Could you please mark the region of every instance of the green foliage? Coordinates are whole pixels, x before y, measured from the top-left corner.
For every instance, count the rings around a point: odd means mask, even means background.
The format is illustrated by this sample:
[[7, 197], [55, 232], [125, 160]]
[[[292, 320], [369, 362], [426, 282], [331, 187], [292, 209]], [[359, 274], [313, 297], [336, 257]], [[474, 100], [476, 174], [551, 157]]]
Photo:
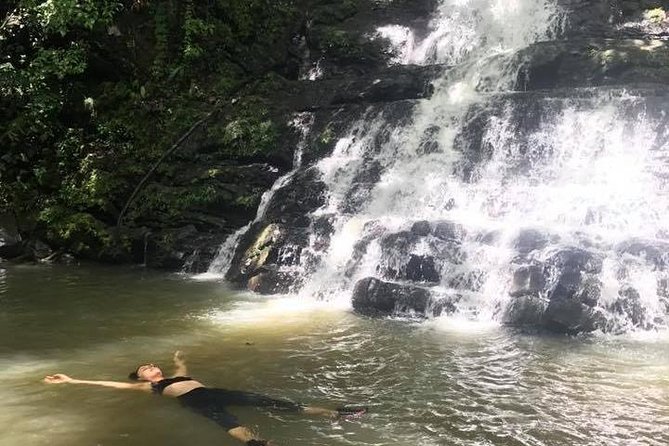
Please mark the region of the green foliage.
[[667, 19], [667, 15], [664, 9], [660, 7], [652, 9], [646, 10], [643, 15], [645, 19], [654, 24], [659, 24], [663, 22]]
[[[35, 223], [48, 242], [81, 253], [92, 253], [113, 242], [110, 231], [122, 206], [143, 174], [190, 126], [211, 110], [215, 100], [228, 101], [244, 82], [275, 64], [275, 47], [288, 39], [287, 28], [296, 13], [294, 2], [283, 0], [216, 0], [203, 3], [191, 0], [18, 0], [10, 1], [0, 32], [0, 211], [10, 211]], [[219, 154], [234, 159], [272, 152], [278, 131], [261, 99], [252, 97], [235, 108], [235, 114], [212, 131], [219, 143]], [[174, 218], [192, 207], [203, 207], [223, 198], [220, 192], [205, 181], [187, 189], [160, 187], [157, 183], [145, 190], [128, 213], [128, 224], [158, 218]], [[251, 206], [261, 193], [225, 198], [238, 206]], [[158, 172], [167, 184], [178, 173], [178, 167], [165, 163]], [[274, 84], [269, 80], [260, 85], [271, 93]], [[121, 32], [109, 33], [113, 26]]]

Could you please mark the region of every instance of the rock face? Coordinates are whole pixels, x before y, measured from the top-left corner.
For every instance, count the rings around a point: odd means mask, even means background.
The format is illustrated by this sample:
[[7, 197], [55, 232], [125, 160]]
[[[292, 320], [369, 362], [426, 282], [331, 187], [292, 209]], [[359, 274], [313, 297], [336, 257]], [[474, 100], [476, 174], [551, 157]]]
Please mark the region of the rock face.
[[395, 316], [423, 318], [439, 315], [454, 311], [454, 303], [448, 299], [435, 300], [427, 289], [419, 287], [386, 282], [373, 278], [366, 278], [356, 283], [353, 293], [353, 308], [357, 313], [368, 316], [380, 317]]
[[556, 41], [537, 43], [521, 51], [518, 55], [518, 63], [522, 67], [517, 90], [539, 90], [551, 88], [608, 86], [609, 85], [623, 85], [666, 84], [669, 79], [669, 49], [662, 40], [624, 40], [585, 39], [560, 42]]

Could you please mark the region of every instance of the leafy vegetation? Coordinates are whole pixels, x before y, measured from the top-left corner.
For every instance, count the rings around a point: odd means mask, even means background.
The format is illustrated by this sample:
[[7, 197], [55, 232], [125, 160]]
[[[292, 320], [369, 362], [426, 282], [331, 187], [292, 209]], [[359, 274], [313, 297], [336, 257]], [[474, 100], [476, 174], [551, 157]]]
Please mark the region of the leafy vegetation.
[[[143, 174], [181, 134], [218, 104], [226, 103], [251, 81], [284, 64], [286, 35], [298, 14], [293, 2], [282, 0], [219, 0], [199, 3], [193, 0], [12, 0], [0, 9], [0, 212], [13, 212], [24, 231], [35, 232], [53, 244], [87, 256], [115, 243], [113, 226], [124, 203]], [[272, 151], [278, 131], [261, 99], [250, 94], [232, 115], [211, 126], [208, 133], [216, 137], [218, 154], [232, 160]], [[185, 194], [156, 186], [148, 188], [143, 199], [135, 201], [126, 221], [130, 227], [156, 217], [157, 208], [167, 219], [191, 205], [202, 205], [220, 198], [206, 181]], [[157, 172], [166, 178], [179, 172], [168, 164]], [[233, 198], [247, 207], [254, 197]]]

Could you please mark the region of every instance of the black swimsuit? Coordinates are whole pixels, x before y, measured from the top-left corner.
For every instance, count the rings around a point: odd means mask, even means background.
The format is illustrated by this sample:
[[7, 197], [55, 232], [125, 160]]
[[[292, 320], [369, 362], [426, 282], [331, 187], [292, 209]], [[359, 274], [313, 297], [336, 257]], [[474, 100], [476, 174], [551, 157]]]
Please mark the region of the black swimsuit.
[[[177, 398], [184, 406], [216, 422], [227, 430], [241, 426], [237, 418], [225, 410], [229, 406], [245, 406], [262, 407], [280, 411], [297, 412], [302, 410], [304, 406], [285, 400], [275, 399], [259, 394], [241, 391], [235, 391], [216, 388], [198, 387], [182, 395]], [[162, 394], [166, 387], [174, 383], [193, 380], [189, 377], [176, 377], [164, 379], [151, 385], [153, 392]]]
[[155, 383], [151, 383], [151, 388], [153, 392], [158, 394], [162, 394], [166, 387], [170, 386], [172, 384], [177, 382], [188, 381], [192, 381], [193, 379], [189, 377], [177, 376], [179, 377], [167, 378]]

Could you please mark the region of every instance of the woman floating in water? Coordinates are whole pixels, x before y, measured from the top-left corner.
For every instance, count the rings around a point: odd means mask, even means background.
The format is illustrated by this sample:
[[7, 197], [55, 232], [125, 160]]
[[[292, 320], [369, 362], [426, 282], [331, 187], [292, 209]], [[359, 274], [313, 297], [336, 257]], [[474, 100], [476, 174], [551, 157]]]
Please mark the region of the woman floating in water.
[[63, 374], [50, 375], [45, 378], [45, 382], [53, 384], [67, 383], [96, 385], [120, 389], [148, 391], [178, 399], [186, 407], [216, 422], [227, 430], [231, 436], [251, 446], [271, 445], [267, 441], [259, 439], [250, 430], [239, 423], [236, 417], [227, 411], [227, 406], [245, 406], [262, 407], [280, 411], [299, 413], [332, 418], [359, 416], [366, 412], [366, 408], [360, 407], [341, 408], [333, 410], [298, 404], [285, 400], [281, 400], [254, 393], [206, 387], [201, 383], [187, 376], [187, 367], [181, 354], [178, 350], [174, 355], [175, 372], [173, 377], [165, 378], [161, 369], [154, 364], [143, 364], [128, 376], [138, 383], [130, 383], [110, 381], [96, 381], [75, 379]]

